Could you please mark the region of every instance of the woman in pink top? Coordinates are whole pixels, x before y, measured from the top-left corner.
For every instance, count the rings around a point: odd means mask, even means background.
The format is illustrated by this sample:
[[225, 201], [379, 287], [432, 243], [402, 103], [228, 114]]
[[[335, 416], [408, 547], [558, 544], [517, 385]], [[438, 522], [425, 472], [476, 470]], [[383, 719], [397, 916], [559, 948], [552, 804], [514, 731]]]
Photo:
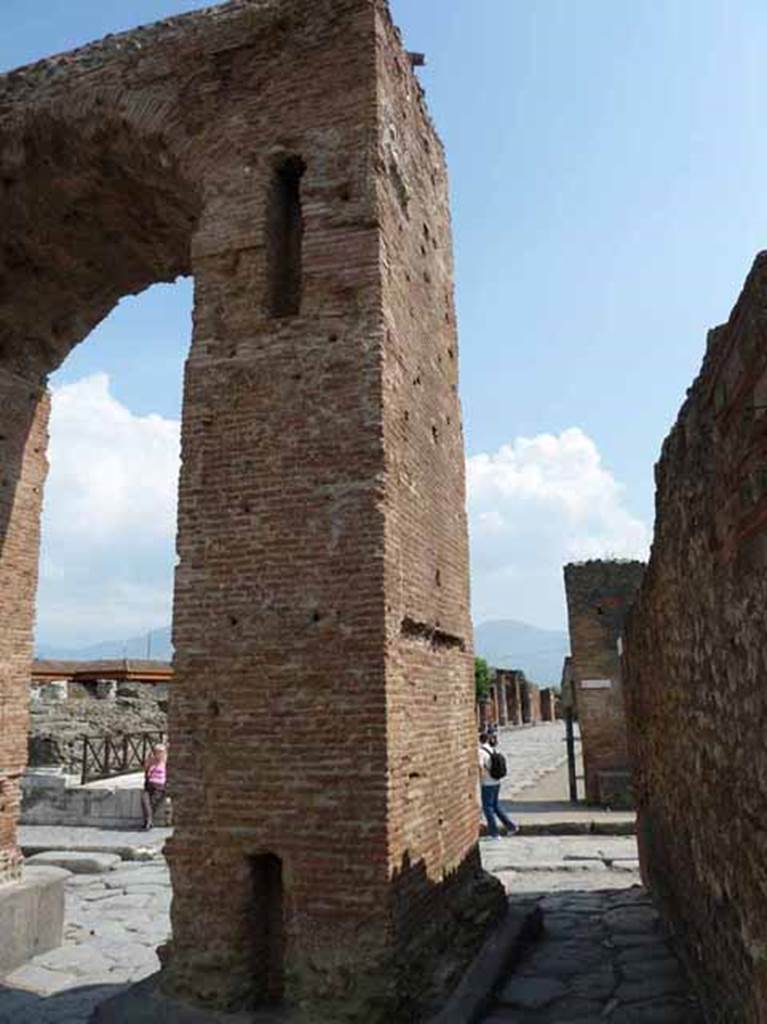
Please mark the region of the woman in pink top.
[[144, 773], [145, 778], [143, 790], [141, 796], [142, 810], [144, 818], [143, 830], [150, 830], [153, 825], [153, 815], [165, 797], [167, 749], [163, 744], [158, 744], [153, 749], [146, 761]]

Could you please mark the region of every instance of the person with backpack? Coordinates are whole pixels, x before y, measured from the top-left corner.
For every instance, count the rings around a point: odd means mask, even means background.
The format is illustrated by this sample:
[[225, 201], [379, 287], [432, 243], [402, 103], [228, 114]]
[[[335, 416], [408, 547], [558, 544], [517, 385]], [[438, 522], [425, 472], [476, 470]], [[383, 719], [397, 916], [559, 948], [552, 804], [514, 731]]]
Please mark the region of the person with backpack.
[[488, 836], [492, 839], [500, 839], [496, 818], [500, 821], [510, 836], [518, 832], [518, 826], [504, 813], [499, 801], [501, 780], [508, 774], [505, 756], [496, 747], [497, 739], [484, 730], [479, 736], [479, 761], [482, 807], [487, 822]]

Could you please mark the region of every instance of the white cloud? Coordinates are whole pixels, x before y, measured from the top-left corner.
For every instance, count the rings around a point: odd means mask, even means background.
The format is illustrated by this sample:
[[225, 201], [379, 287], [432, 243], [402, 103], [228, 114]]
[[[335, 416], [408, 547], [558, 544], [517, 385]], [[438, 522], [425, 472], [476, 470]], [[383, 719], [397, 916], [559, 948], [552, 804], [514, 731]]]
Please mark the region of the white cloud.
[[[54, 390], [49, 453], [50, 470], [45, 492], [40, 590], [38, 604], [38, 635], [43, 643], [72, 647], [133, 636], [171, 621], [180, 423], [156, 415], [136, 416], [111, 394], [108, 375], [97, 374]], [[581, 429], [572, 428], [559, 434], [517, 439], [491, 454], [478, 454], [467, 459], [474, 620], [514, 618], [540, 625], [561, 625], [564, 620], [563, 563], [587, 557], [646, 557], [649, 529], [625, 509], [623, 488], [603, 465], [596, 445]]]
[[98, 373], [53, 391], [49, 452], [50, 469], [45, 489], [40, 589], [38, 599], [38, 635], [41, 642], [73, 647], [108, 639], [121, 639], [170, 622], [179, 452], [179, 423], [156, 415], [136, 416], [111, 394], [108, 375]]
[[650, 538], [647, 526], [625, 509], [623, 488], [603, 465], [596, 445], [581, 429], [573, 427], [557, 435], [542, 434], [532, 438], [517, 438], [494, 453], [474, 455], [467, 460], [469, 521], [471, 538], [473, 610], [475, 621], [497, 618], [513, 618], [541, 625], [560, 626], [564, 620], [562, 567], [565, 562], [593, 557], [646, 557]]

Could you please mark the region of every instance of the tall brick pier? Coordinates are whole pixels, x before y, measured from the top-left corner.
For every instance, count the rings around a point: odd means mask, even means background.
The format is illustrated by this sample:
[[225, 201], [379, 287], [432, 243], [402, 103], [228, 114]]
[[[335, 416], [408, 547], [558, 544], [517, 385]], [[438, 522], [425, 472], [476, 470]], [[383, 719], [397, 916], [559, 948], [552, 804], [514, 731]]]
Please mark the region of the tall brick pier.
[[565, 565], [564, 572], [571, 650], [571, 668], [582, 743], [586, 798], [590, 803], [614, 806], [629, 806], [633, 803], [632, 786], [620, 651], [620, 644], [625, 622], [643, 577], [645, 566], [643, 562], [628, 560], [593, 560]]
[[[311, 1021], [410, 1019], [435, 992], [431, 976], [450, 958], [454, 974], [471, 954], [501, 898], [479, 868], [462, 439], [447, 185], [443, 152], [424, 107], [422, 93], [383, 0], [239, 0], [151, 26], [16, 71], [0, 79], [0, 221], [4, 225], [0, 325], [2, 691], [4, 796], [0, 812], [0, 868], [6, 881], [19, 873], [14, 829], [25, 742], [25, 710], [45, 447], [46, 377], [123, 296], [187, 273], [195, 278], [194, 329], [185, 378], [174, 633], [176, 648], [170, 767], [177, 826], [168, 851], [174, 890], [173, 941], [161, 984], [186, 1000], [231, 1010], [275, 1001], [308, 1008]], [[473, 931], [460, 926], [465, 902], [472, 905]]]

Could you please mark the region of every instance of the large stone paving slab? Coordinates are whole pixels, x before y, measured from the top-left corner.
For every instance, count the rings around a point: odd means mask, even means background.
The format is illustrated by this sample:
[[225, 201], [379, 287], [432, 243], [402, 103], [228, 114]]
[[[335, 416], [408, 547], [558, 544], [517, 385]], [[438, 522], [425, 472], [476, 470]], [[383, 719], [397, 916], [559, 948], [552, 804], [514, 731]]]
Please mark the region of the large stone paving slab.
[[553, 892], [579, 890], [623, 889], [640, 880], [635, 836], [616, 837], [602, 836], [525, 836], [515, 835], [496, 840], [482, 839], [481, 846], [483, 866], [500, 878], [510, 896], [536, 893], [542, 896]]
[[147, 831], [111, 829], [88, 827], [50, 826], [26, 826], [19, 827], [19, 842], [27, 857], [39, 852], [58, 850], [113, 853], [119, 855], [123, 860], [134, 861], [150, 860], [160, 857], [165, 842], [173, 832], [171, 828], [157, 828]]
[[33, 855], [27, 859], [26, 863], [32, 865], [50, 866], [63, 868], [77, 874], [84, 874], [91, 875], [110, 871], [122, 862], [118, 854], [97, 852], [89, 853], [75, 851], [59, 850], [43, 852]]

